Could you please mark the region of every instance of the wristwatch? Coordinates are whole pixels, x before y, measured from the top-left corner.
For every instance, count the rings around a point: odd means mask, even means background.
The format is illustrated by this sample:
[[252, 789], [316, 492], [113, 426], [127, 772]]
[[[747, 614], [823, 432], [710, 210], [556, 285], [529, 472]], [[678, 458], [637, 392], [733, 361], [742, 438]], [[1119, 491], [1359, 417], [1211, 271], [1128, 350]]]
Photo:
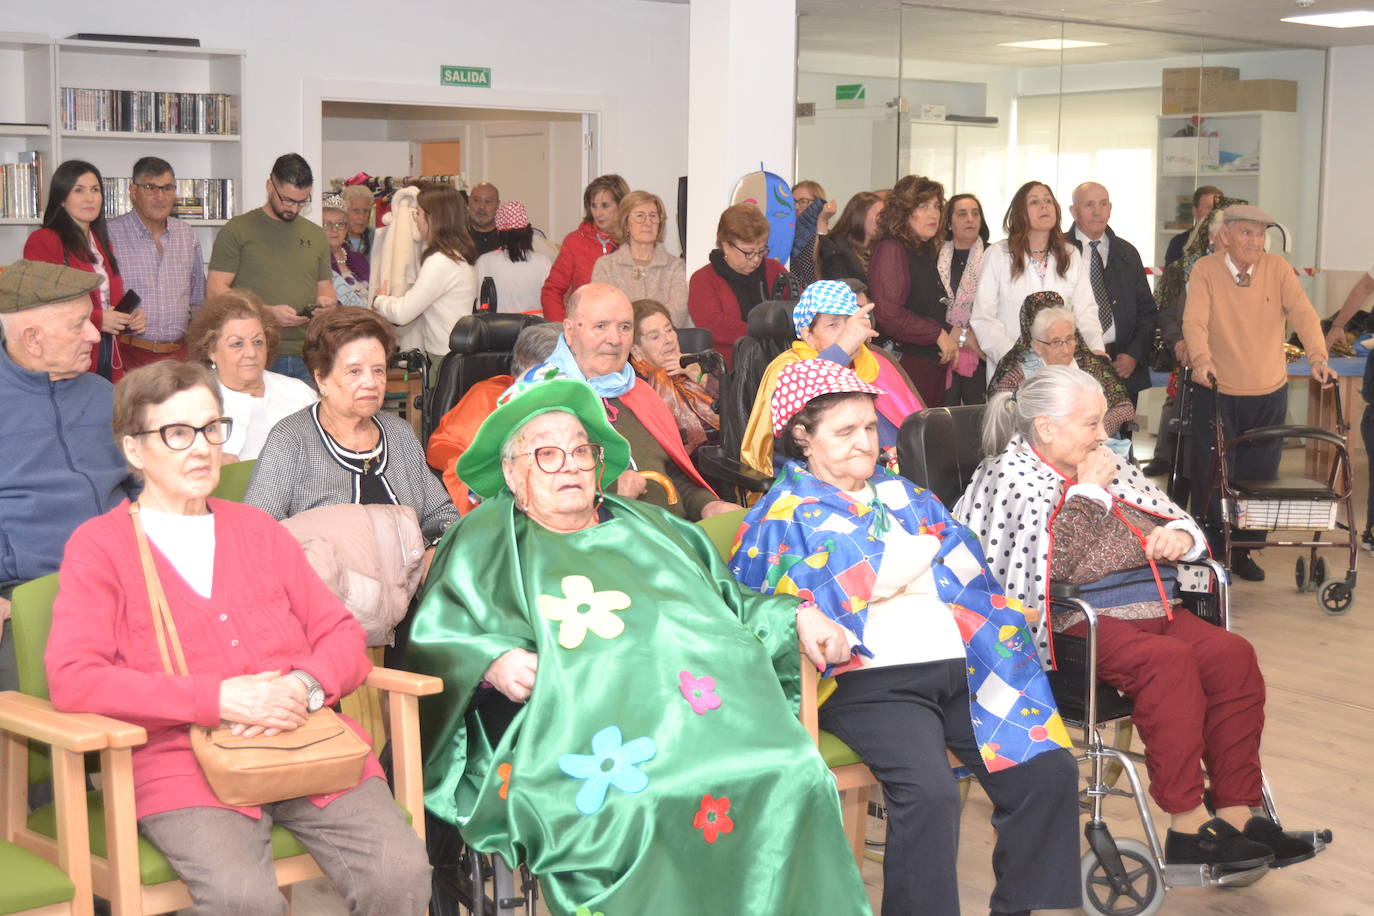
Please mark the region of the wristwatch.
[[962, 348], [965, 344], [968, 336], [968, 328], [963, 328], [960, 332], [958, 340], [958, 346]]
[[307, 710], [312, 713], [318, 710], [324, 705], [325, 693], [322, 686], [317, 679], [307, 672], [300, 669], [294, 669], [288, 673], [302, 682], [308, 690], [307, 705]]

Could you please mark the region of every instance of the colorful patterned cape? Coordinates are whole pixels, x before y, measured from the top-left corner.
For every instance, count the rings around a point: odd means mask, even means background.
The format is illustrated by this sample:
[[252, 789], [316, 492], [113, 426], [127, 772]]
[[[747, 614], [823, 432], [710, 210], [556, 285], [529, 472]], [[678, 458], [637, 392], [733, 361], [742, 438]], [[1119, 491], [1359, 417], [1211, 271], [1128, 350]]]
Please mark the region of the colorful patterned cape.
[[[965, 492], [955, 505], [952, 514], [979, 537], [996, 580], [1026, 607], [1047, 612], [1051, 545], [1050, 528], [1067, 492], [1066, 479], [1040, 458], [1028, 441], [1018, 433], [1000, 454], [983, 459]], [[1169, 522], [1177, 522], [1199, 540], [1203, 535], [1185, 511], [1176, 505], [1135, 466], [1113, 452], [1119, 475], [1105, 488], [1113, 498]], [[1043, 613], [1032, 624], [1033, 643], [1045, 668], [1054, 668], [1052, 632]], [[1205, 589], [1196, 574], [1180, 575], [1180, 583], [1189, 590]], [[1008, 520], [1018, 520], [1014, 533], [1006, 530]]]
[[763, 593], [793, 594], [814, 600], [822, 611], [859, 637], [858, 653], [869, 653], [862, 643], [867, 605], [883, 559], [884, 542], [871, 531], [882, 517], [913, 535], [928, 535], [941, 540], [931, 564], [938, 597], [949, 606], [965, 645], [973, 727], [988, 770], [1003, 770], [1045, 751], [1072, 746], [1047, 681], [1037, 661], [1021, 602], [1007, 597], [985, 566], [982, 549], [973, 534], [955, 521], [932, 494], [885, 470], [870, 479], [876, 499], [863, 505], [792, 460], [783, 467], [768, 494], [749, 511], [737, 535], [730, 566], [738, 580]]

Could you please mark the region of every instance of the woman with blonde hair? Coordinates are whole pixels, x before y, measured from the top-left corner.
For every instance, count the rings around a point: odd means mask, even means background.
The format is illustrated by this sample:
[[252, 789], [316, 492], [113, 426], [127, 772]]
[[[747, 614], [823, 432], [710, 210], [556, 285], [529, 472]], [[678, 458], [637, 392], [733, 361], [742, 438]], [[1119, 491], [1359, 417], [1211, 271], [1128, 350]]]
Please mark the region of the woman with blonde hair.
[[402, 349], [422, 348], [434, 361], [447, 355], [449, 335], [458, 318], [472, 312], [478, 289], [476, 269], [477, 249], [468, 231], [466, 205], [457, 189], [449, 185], [430, 184], [422, 188], [417, 197], [416, 223], [425, 244], [420, 271], [413, 286], [402, 296], [390, 296], [387, 282], [383, 281], [372, 308], [396, 326], [398, 341]]
[[662, 242], [667, 213], [661, 198], [649, 192], [636, 190], [625, 195], [620, 202], [615, 230], [619, 248], [599, 258], [592, 269], [591, 282], [606, 283], [620, 289], [632, 301], [651, 299], [661, 303], [667, 308], [673, 324], [679, 327], [692, 327], [687, 305], [688, 293], [684, 266], [681, 259], [668, 253]]

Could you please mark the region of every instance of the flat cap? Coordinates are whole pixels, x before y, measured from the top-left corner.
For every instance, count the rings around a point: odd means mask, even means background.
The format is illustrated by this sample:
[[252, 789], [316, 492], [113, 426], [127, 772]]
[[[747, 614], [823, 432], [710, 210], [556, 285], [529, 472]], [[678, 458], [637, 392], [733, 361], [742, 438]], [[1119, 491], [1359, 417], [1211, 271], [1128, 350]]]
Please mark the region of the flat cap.
[[21, 259], [0, 273], [0, 313], [9, 313], [78, 299], [100, 286], [101, 278], [99, 274], [50, 263]]
[[1229, 223], [1241, 221], [1251, 221], [1260, 223], [1267, 226], [1275, 224], [1273, 219], [1260, 207], [1248, 204], [1235, 204], [1225, 208], [1223, 212], [1223, 223]]

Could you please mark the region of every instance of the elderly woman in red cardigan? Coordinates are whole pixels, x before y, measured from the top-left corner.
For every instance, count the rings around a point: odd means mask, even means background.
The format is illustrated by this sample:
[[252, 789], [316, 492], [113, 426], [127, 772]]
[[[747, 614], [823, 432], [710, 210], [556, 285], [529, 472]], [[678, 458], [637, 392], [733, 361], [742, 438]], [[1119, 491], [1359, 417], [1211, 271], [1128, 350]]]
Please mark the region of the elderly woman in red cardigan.
[[[362, 628], [315, 574], [292, 535], [257, 508], [208, 497], [219, 480], [220, 448], [231, 431], [213, 377], [201, 366], [164, 360], [132, 371], [116, 386], [113, 428], [127, 461], [145, 484], [137, 504], [125, 502], [79, 527], [67, 543], [45, 659], [52, 700], [62, 710], [111, 715], [146, 727], [149, 741], [133, 751], [134, 797], [141, 834], [161, 850], [190, 889], [196, 914], [285, 914], [287, 907], [274, 878], [268, 840], [274, 822], [293, 832], [333, 881], [355, 914], [424, 914], [429, 900], [430, 870], [423, 845], [392, 800], [377, 760], [369, 755], [357, 786], [331, 795], [290, 799], [257, 807], [233, 807], [217, 799], [190, 747], [190, 727], [228, 725], [247, 738], [296, 729], [310, 713], [356, 689], [370, 671]], [[138, 543], [146, 536], [190, 675], [168, 674], [161, 659]]]
[[91, 292], [92, 308], [91, 321], [101, 333], [100, 346], [92, 351], [90, 369], [116, 382], [123, 374], [116, 336], [127, 331], [140, 332], [146, 325], [146, 317], [140, 308], [126, 314], [114, 310], [124, 295], [123, 281], [108, 236], [104, 214], [103, 179], [95, 166], [81, 160], [67, 160], [54, 170], [41, 228], [33, 232], [26, 241], [23, 254], [26, 259], [64, 265], [102, 275], [101, 285]]

